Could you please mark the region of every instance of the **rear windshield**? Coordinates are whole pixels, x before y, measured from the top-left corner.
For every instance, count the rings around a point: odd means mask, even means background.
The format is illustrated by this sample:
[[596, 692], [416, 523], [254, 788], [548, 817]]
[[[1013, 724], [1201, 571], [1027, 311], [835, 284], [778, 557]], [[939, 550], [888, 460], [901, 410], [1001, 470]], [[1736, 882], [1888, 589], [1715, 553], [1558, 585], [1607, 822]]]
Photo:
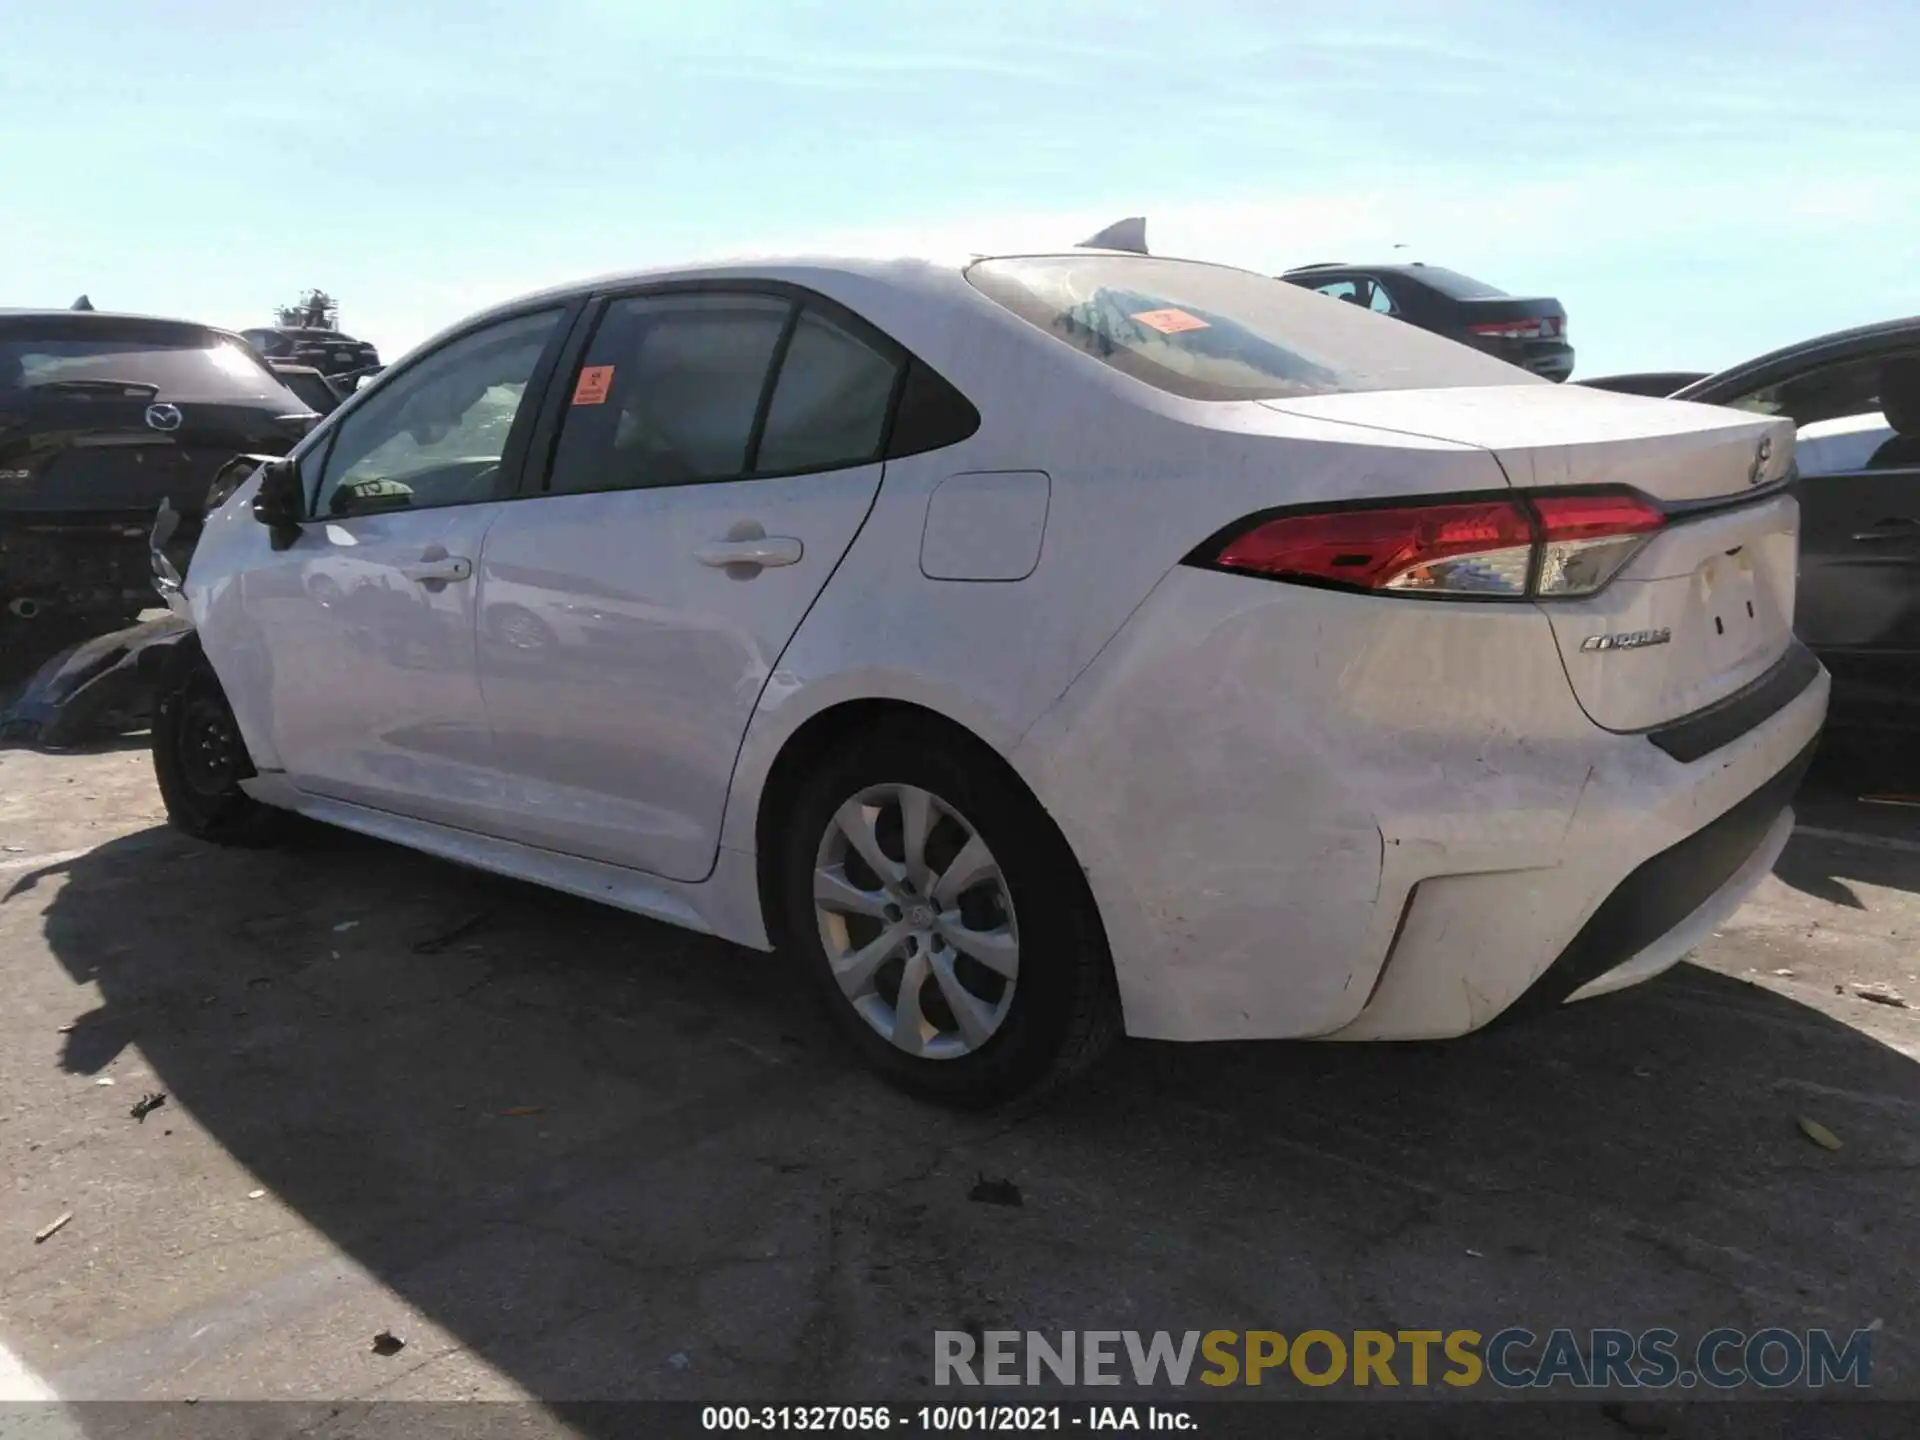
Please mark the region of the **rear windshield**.
[[1417, 280], [1454, 299], [1463, 300], [1508, 298], [1506, 292], [1473, 278], [1445, 268], [1421, 265], [1409, 273]]
[[158, 399], [177, 401], [293, 400], [275, 376], [238, 343], [219, 335], [187, 332], [35, 338], [0, 334], [0, 392], [57, 387], [63, 382], [117, 382], [155, 386]]
[[1040, 329], [1136, 379], [1186, 399], [1253, 400], [1361, 391], [1548, 383], [1484, 354], [1408, 325], [1272, 278], [1211, 264], [1150, 257], [1063, 255], [986, 260], [969, 267], [966, 278], [982, 293]]

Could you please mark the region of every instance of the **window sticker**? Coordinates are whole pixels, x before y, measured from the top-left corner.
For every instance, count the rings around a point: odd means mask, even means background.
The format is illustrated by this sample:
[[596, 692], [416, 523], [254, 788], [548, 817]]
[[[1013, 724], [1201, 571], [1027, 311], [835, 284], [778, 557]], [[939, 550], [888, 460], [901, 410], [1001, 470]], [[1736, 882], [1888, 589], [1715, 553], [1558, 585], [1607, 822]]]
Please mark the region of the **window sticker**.
[[596, 405], [606, 403], [616, 367], [612, 365], [582, 367], [572, 400], [573, 406]]
[[1169, 335], [1210, 328], [1207, 322], [1177, 308], [1163, 308], [1131, 314], [1130, 318], [1161, 333]]

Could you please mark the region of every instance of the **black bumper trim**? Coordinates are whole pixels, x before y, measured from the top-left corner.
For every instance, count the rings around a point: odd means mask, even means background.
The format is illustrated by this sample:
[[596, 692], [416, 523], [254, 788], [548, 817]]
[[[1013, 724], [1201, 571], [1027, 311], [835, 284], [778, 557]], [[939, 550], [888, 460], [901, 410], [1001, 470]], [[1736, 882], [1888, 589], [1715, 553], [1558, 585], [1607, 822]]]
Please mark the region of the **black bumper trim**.
[[1703, 829], [1645, 861], [1623, 880], [1553, 963], [1501, 1017], [1531, 1013], [1560, 1004], [1581, 987], [1627, 961], [1679, 925], [1727, 883], [1752, 857], [1792, 798], [1812, 760], [1818, 743], [1817, 736], [1779, 773]]
[[1652, 743], [1677, 761], [1690, 764], [1746, 734], [1783, 709], [1813, 684], [1821, 670], [1820, 662], [1811, 650], [1795, 639], [1785, 654], [1766, 673], [1733, 695], [1681, 719], [1645, 732]]

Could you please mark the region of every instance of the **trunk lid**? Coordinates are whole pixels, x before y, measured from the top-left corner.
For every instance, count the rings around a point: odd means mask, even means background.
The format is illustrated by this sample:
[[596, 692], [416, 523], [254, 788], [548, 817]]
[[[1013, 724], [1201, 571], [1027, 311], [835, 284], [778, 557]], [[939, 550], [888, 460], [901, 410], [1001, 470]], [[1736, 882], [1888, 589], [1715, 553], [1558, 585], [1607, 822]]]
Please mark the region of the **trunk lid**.
[[[1718, 407], [1569, 386], [1537, 384], [1364, 392], [1262, 402], [1283, 412], [1479, 446], [1494, 453], [1513, 487], [1524, 489], [1625, 484], [1660, 502], [1690, 502], [1736, 495], [1786, 476], [1794, 455], [1792, 422]], [[1756, 478], [1753, 466], [1764, 439], [1771, 452]]]
[[1627, 732], [1658, 726], [1725, 699], [1764, 674], [1791, 644], [1798, 543], [1798, 505], [1776, 485], [1794, 465], [1792, 422], [1709, 406], [1537, 383], [1511, 387], [1362, 393], [1265, 402], [1285, 412], [1481, 446], [1495, 456], [1513, 488], [1532, 491], [1591, 486], [1627, 486], [1665, 505], [1670, 519], [1607, 587], [1589, 599], [1537, 601], [1549, 618], [1572, 689], [1589, 718], [1604, 729]]

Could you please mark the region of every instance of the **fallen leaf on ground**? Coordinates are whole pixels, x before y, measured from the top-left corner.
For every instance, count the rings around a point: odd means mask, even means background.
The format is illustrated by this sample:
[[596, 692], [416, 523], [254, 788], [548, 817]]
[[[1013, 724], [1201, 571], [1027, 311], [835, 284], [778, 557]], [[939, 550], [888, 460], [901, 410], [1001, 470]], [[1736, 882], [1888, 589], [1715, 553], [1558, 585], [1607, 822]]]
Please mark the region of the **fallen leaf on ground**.
[[1796, 973], [1792, 968], [1779, 968], [1771, 972], [1775, 977], [1789, 978], [1793, 977]]
[[390, 1331], [384, 1330], [375, 1335], [370, 1348], [374, 1354], [386, 1357], [396, 1354], [405, 1347], [406, 1342], [394, 1335]]
[[254, 1189], [248, 1193], [248, 1199], [256, 1199], [263, 1198], [266, 1194], [265, 1189]]
[[1852, 992], [1856, 997], [1872, 1003], [1898, 1008], [1909, 1008], [1906, 1000], [1901, 994], [1885, 984], [1877, 983], [1857, 983], [1852, 986]]
[[133, 1119], [143, 1123], [147, 1115], [166, 1104], [168, 1098], [165, 1092], [151, 1092], [144, 1095], [131, 1108], [129, 1113]]
[[61, 1215], [37, 1232], [34, 1237], [36, 1245], [43, 1243], [66, 1226], [74, 1217], [73, 1212], [66, 1212]]
[[345, 933], [357, 927], [360, 922], [356, 920], [349, 920], [337, 924], [333, 927], [334, 933]]
[[970, 1200], [980, 1203], [1019, 1208], [1024, 1204], [1022, 1193], [1015, 1183], [1007, 1179], [990, 1180], [981, 1173], [969, 1193]]
[[515, 1106], [493, 1113], [502, 1118], [508, 1118], [538, 1115], [544, 1113], [544, 1106]]
[[58, 1027], [58, 1033], [65, 1034], [72, 1033], [76, 1028], [75, 1022], [68, 1022]]
[[668, 1358], [668, 1363], [674, 1369], [683, 1371], [689, 1368], [691, 1364], [690, 1357], [684, 1352], [676, 1352]]
[[95, 1084], [102, 1087], [109, 1087], [115, 1085], [116, 1081], [111, 1077], [107, 1077], [103, 1076], [96, 1079]]
[[1802, 1116], [1798, 1121], [1798, 1125], [1803, 1134], [1817, 1145], [1829, 1151], [1839, 1151], [1842, 1147], [1842, 1142], [1832, 1131], [1818, 1122]]

